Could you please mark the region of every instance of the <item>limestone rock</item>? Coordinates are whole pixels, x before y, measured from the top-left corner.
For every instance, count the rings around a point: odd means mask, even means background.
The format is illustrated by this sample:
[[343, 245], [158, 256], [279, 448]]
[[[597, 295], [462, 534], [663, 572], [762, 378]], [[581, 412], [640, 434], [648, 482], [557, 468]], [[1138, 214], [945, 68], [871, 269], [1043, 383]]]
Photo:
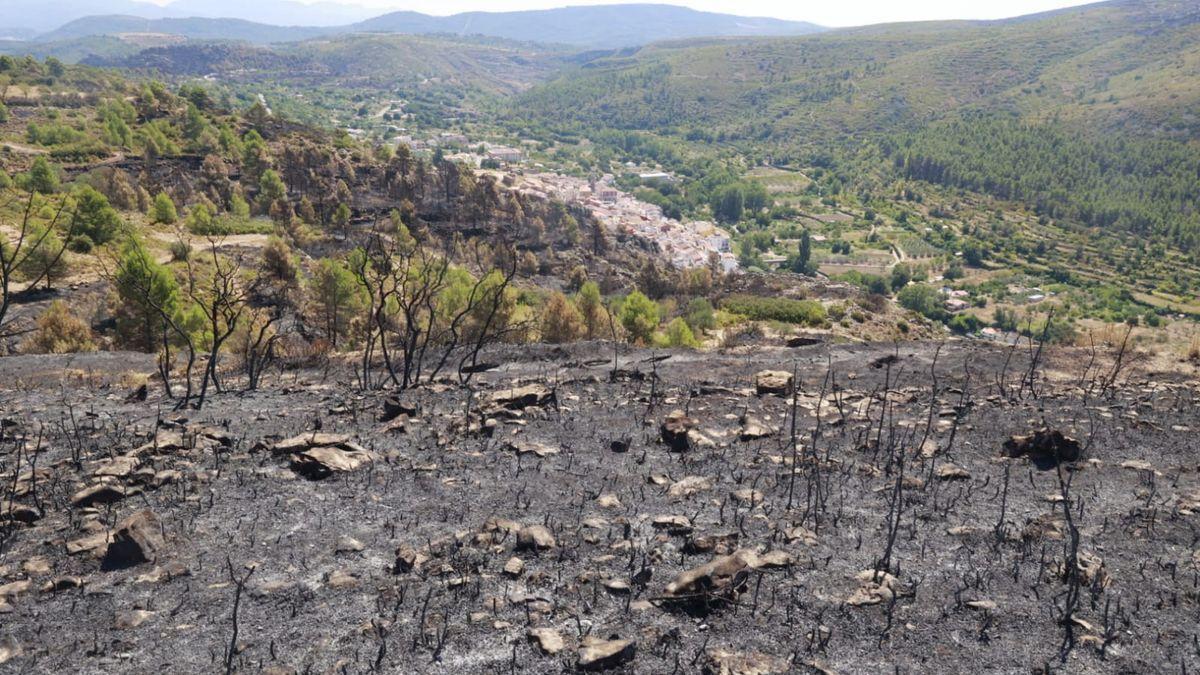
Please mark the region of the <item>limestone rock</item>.
[[679, 598], [700, 596], [705, 597], [721, 596], [726, 597], [736, 593], [743, 584], [745, 576], [757, 563], [757, 556], [753, 550], [743, 549], [729, 555], [716, 558], [708, 563], [681, 573], [668, 583], [665, 590], [666, 595]]
[[99, 483], [83, 489], [73, 495], [71, 502], [73, 507], [81, 508], [114, 503], [123, 499], [127, 496], [126, 490], [123, 486], [105, 483]]
[[529, 639], [537, 644], [539, 648], [544, 654], [553, 655], [561, 652], [565, 645], [562, 637], [555, 629], [542, 627], [544, 628], [532, 628], [528, 630], [527, 635]]
[[149, 619], [154, 616], [154, 612], [138, 609], [133, 610], [119, 611], [115, 614], [114, 623], [114, 628], [118, 630], [127, 630], [139, 627]]
[[682, 410], [675, 410], [668, 414], [660, 426], [660, 435], [662, 440], [672, 451], [683, 452], [691, 449], [691, 440], [688, 433], [698, 424], [697, 420], [687, 416]]
[[336, 472], [346, 472], [353, 471], [373, 461], [373, 454], [357, 446], [353, 449], [347, 449], [343, 446], [320, 446], [301, 451], [292, 455], [291, 468], [299, 474], [312, 480], [324, 479]]
[[518, 550], [546, 550], [554, 548], [556, 544], [555, 538], [547, 527], [540, 525], [530, 525], [521, 528], [518, 532], [516, 546]]
[[513, 555], [505, 564], [503, 568], [504, 573], [512, 577], [519, 577], [523, 572], [525, 567], [524, 562], [519, 558]]
[[794, 388], [794, 379], [793, 374], [785, 371], [774, 371], [767, 370], [758, 372], [755, 376], [755, 388], [758, 396], [770, 395], [787, 396], [792, 395]]
[[786, 660], [774, 657], [757, 652], [735, 652], [723, 649], [711, 649], [706, 652], [702, 672], [706, 675], [775, 675], [789, 672], [789, 667]]
[[105, 555], [103, 567], [107, 569], [121, 568], [146, 562], [155, 562], [166, 549], [159, 519], [151, 510], [144, 509], [129, 516], [119, 524], [114, 533], [112, 543], [109, 544]]
[[527, 385], [498, 390], [491, 393], [490, 400], [493, 406], [513, 410], [519, 410], [532, 406], [541, 406], [556, 401], [554, 390], [540, 383], [532, 383]]
[[636, 642], [628, 639], [612, 639], [608, 640], [595, 640], [587, 643], [579, 650], [578, 665], [580, 669], [593, 671], [609, 669], [632, 661], [636, 655]]

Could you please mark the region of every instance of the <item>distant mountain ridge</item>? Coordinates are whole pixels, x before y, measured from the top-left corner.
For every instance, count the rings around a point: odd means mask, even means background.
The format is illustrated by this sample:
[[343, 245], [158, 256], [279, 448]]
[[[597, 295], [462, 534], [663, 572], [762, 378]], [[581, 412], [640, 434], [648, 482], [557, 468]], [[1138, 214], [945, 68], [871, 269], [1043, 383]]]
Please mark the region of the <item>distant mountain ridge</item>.
[[177, 0], [163, 6], [140, 0], [23, 0], [4, 0], [0, 5], [0, 35], [28, 36], [46, 33], [84, 18], [118, 16], [146, 19], [228, 18], [267, 24], [327, 27], [350, 24], [380, 14], [379, 10], [328, 1], [306, 4], [293, 0]]
[[[38, 36], [37, 41], [48, 42], [131, 33], [164, 33], [195, 39], [235, 39], [260, 44], [300, 40], [318, 36], [368, 32], [414, 34], [480, 35], [526, 42], [556, 43], [589, 48], [616, 48], [641, 45], [657, 41], [707, 37], [793, 36], [819, 32], [824, 29], [811, 23], [703, 12], [680, 6], [657, 4], [601, 5], [514, 12], [472, 12], [440, 17], [406, 11], [394, 12], [341, 26], [324, 26], [302, 21], [323, 4], [326, 18], [336, 15], [333, 2], [306, 6], [284, 23], [264, 22], [243, 16], [249, 12], [257, 16], [287, 15], [287, 6], [299, 4], [285, 0], [267, 0], [270, 7], [261, 3], [240, 3], [250, 9], [243, 11], [231, 0], [179, 0], [163, 8], [148, 5], [160, 14], [185, 9], [226, 8], [234, 18], [215, 18], [203, 15], [175, 16], [148, 16], [135, 6], [145, 4], [127, 0], [113, 0], [114, 4], [129, 8], [128, 12], [81, 17]], [[66, 0], [81, 6], [100, 0]], [[1, 26], [8, 11], [0, 11]], [[13, 0], [21, 5], [33, 0]]]
[[665, 40], [706, 37], [802, 35], [822, 31], [822, 27], [811, 23], [703, 12], [680, 6], [659, 4], [630, 4], [564, 7], [556, 9], [506, 12], [472, 12], [443, 17], [435, 17], [412, 12], [395, 12], [361, 22], [354, 27], [360, 30], [374, 32], [478, 34], [530, 42], [554, 42], [583, 46], [606, 47], [624, 47]]

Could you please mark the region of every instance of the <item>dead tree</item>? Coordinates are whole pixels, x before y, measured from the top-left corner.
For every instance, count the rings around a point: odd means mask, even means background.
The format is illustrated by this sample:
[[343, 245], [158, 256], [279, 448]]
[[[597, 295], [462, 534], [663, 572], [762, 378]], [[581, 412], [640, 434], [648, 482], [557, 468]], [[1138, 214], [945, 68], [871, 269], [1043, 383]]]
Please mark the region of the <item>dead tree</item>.
[[489, 268], [488, 257], [477, 245], [474, 269], [456, 268], [447, 257], [412, 241], [401, 232], [385, 232], [376, 226], [351, 258], [350, 269], [367, 296], [366, 344], [359, 366], [359, 381], [362, 388], [376, 388], [380, 383], [371, 378], [376, 346], [386, 374], [386, 381], [403, 390], [435, 379], [458, 355], [457, 368], [460, 380], [468, 380], [484, 346], [500, 339], [508, 329], [507, 307], [512, 279], [516, 271], [515, 255], [503, 256], [512, 262], [501, 269]]
[[236, 330], [248, 306], [248, 300], [260, 278], [244, 279], [241, 261], [236, 256], [224, 257], [218, 254], [219, 238], [209, 237], [209, 263], [212, 268], [202, 273], [190, 257], [187, 262], [188, 281], [186, 292], [204, 317], [209, 332], [208, 339], [209, 358], [204, 371], [196, 404], [197, 409], [202, 408], [211, 385], [216, 391], [221, 391], [218, 368], [222, 347]]

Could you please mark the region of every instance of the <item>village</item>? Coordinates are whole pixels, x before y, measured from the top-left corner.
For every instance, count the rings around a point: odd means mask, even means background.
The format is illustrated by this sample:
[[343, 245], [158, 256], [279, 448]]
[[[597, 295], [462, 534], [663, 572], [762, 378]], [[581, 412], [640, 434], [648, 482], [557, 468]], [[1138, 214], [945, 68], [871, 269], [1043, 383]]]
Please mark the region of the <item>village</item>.
[[[666, 217], [660, 207], [639, 200], [618, 188], [614, 174], [585, 178], [556, 173], [536, 163], [529, 172], [522, 167], [527, 159], [522, 149], [488, 142], [473, 143], [465, 134], [443, 132], [427, 140], [401, 135], [396, 141], [408, 145], [414, 152], [426, 154], [441, 150], [444, 159], [466, 165], [481, 173], [494, 175], [521, 192], [534, 197], [556, 199], [572, 206], [588, 210], [614, 235], [635, 237], [651, 243], [661, 252], [665, 260], [678, 269], [714, 266], [726, 273], [736, 270], [739, 265], [728, 233], [711, 221], [694, 221], [686, 222]], [[646, 183], [675, 180], [671, 175], [660, 171], [651, 171], [638, 174], [639, 179]]]

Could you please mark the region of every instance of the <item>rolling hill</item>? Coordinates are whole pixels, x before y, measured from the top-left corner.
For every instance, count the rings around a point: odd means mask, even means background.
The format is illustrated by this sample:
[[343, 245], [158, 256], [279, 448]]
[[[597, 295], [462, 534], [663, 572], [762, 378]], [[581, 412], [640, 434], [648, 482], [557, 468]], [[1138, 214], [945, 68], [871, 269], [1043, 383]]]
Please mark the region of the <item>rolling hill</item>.
[[814, 24], [702, 12], [671, 5], [634, 4], [569, 7], [549, 10], [514, 12], [476, 12], [437, 17], [411, 12], [397, 12], [342, 26], [321, 26], [303, 23], [308, 14], [297, 12], [286, 25], [267, 24], [241, 18], [215, 18], [203, 16], [148, 18], [141, 13], [81, 17], [37, 37], [38, 41], [61, 41], [93, 36], [138, 33], [160, 33], [195, 39], [234, 39], [260, 44], [302, 40], [313, 37], [362, 33], [433, 34], [491, 37], [528, 42], [567, 44], [579, 48], [618, 48], [665, 40], [711, 36], [765, 36], [809, 34], [823, 30]]
[[1115, 227], [1127, 232], [1161, 235], [1189, 251], [1200, 247], [1200, 206], [1194, 186], [1199, 167], [1193, 145], [1200, 139], [1200, 7], [1180, 0], [1121, 0], [1013, 20], [990, 22], [946, 22], [888, 25], [791, 38], [689, 41], [651, 45], [631, 53], [594, 59], [521, 96], [511, 108], [530, 125], [584, 132], [600, 128], [646, 132], [701, 148], [728, 147], [744, 155], [804, 166], [835, 166], [844, 183], [877, 192], [898, 178], [907, 177], [1024, 201], [1048, 214], [1093, 227]]
[[370, 19], [355, 25], [355, 30], [400, 33], [445, 33], [463, 35], [477, 34], [531, 42], [554, 42], [578, 46], [610, 48], [644, 44], [664, 40], [710, 36], [759, 36], [808, 34], [823, 30], [814, 24], [767, 18], [753, 18], [699, 11], [673, 5], [630, 4], [567, 7], [547, 10], [504, 12], [472, 12], [443, 17], [434, 17], [413, 12], [397, 12]]

